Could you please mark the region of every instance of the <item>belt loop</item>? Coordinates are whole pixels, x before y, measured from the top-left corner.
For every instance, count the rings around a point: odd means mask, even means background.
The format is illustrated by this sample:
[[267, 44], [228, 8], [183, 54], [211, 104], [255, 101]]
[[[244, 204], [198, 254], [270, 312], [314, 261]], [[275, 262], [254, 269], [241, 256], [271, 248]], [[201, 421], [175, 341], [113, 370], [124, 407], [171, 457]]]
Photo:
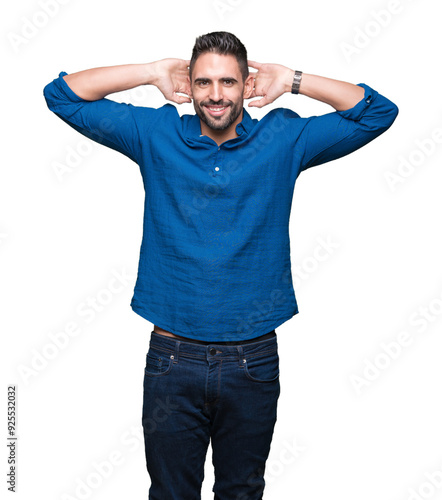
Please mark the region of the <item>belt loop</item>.
[[239, 366], [242, 366], [243, 364], [243, 357], [244, 359], [243, 349], [242, 345], [237, 345], [238, 357], [238, 362]]
[[177, 363], [179, 358], [179, 349], [181, 342], [182, 341], [176, 340], [175, 349], [175, 359], [172, 361], [175, 363]]

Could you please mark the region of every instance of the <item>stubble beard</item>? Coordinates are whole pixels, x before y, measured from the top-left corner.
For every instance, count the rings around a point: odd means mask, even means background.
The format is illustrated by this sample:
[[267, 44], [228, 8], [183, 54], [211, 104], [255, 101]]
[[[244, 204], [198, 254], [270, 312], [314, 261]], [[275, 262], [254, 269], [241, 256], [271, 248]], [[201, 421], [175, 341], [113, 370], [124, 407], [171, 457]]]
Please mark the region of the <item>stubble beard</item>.
[[[243, 107], [241, 102], [233, 103], [232, 101], [222, 102], [215, 102], [211, 101], [198, 103], [194, 101], [194, 106], [196, 113], [203, 122], [210, 128], [214, 130], [224, 130], [230, 127], [234, 123], [241, 113]], [[204, 109], [204, 106], [209, 106], [211, 105], [220, 105], [228, 107], [227, 114], [219, 117], [214, 117], [207, 114]]]

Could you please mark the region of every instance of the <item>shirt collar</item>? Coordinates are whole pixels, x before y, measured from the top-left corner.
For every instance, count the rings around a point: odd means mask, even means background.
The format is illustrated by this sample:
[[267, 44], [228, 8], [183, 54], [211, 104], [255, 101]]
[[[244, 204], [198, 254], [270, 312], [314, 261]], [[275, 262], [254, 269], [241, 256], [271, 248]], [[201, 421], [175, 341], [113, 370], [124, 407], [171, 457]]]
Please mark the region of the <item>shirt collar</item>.
[[[198, 139], [201, 135], [201, 128], [199, 115], [195, 114], [190, 117], [186, 131], [186, 135], [188, 139]], [[254, 121], [251, 117], [247, 110], [243, 106], [243, 118], [241, 122], [236, 126], [236, 132], [239, 136], [244, 133], [249, 134], [254, 126]]]

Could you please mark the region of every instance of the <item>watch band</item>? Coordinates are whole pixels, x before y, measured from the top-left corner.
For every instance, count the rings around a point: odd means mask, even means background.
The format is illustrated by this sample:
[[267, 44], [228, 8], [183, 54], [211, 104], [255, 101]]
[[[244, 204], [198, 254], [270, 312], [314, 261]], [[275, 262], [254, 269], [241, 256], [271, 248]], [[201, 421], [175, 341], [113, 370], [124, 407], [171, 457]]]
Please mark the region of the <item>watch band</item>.
[[302, 77], [302, 72], [297, 70], [295, 70], [291, 91], [292, 94], [298, 94]]

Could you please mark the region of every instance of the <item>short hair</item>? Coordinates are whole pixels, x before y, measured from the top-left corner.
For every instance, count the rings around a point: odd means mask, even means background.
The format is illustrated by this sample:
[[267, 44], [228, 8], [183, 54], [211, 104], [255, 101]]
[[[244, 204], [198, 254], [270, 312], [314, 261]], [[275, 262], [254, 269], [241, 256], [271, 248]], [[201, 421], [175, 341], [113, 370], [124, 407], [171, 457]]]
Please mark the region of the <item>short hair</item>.
[[218, 31], [199, 36], [196, 40], [192, 53], [189, 70], [189, 76], [191, 77], [193, 68], [198, 57], [204, 53], [211, 52], [222, 55], [233, 55], [237, 60], [242, 75], [243, 81], [248, 77], [249, 73], [247, 58], [247, 50], [241, 41], [234, 35], [228, 32], [222, 31]]

